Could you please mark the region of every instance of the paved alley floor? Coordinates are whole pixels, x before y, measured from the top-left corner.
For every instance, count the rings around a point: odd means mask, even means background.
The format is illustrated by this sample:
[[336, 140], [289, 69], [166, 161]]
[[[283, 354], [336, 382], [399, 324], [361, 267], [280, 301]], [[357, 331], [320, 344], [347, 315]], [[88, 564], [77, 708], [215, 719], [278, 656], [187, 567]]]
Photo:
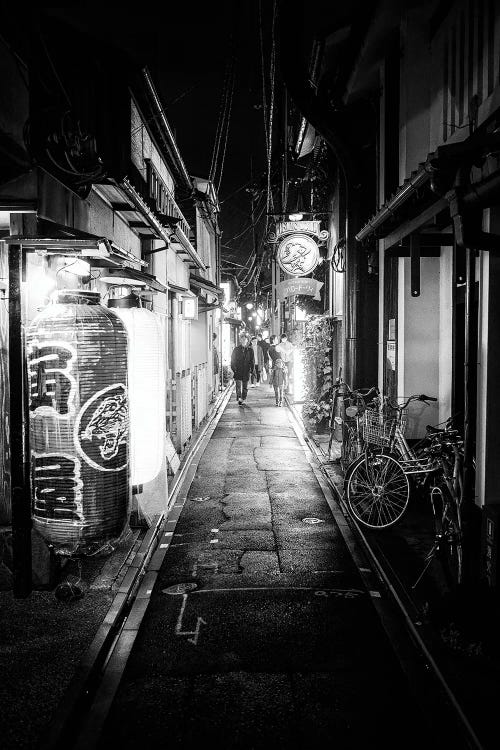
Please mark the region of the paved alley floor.
[[190, 748], [200, 744], [231, 748], [305, 748], [432, 747], [403, 676], [313, 470], [291, 424], [288, 408], [275, 406], [272, 390], [265, 384], [250, 390], [246, 406], [239, 407], [233, 394], [202, 457], [105, 728], [101, 746], [140, 747], [167, 746]]

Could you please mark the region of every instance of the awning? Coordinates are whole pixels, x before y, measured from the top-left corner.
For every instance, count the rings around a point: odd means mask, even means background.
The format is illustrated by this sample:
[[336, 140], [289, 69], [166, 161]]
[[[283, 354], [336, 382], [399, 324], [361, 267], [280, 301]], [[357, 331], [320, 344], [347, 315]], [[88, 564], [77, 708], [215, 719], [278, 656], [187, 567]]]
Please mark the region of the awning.
[[2, 239], [8, 245], [21, 245], [23, 249], [31, 252], [43, 250], [49, 255], [60, 255], [81, 257], [86, 259], [93, 268], [105, 269], [108, 277], [117, 276], [116, 284], [120, 283], [119, 279], [124, 283], [123, 279], [136, 281], [156, 292], [166, 292], [166, 286], [156, 280], [154, 276], [141, 270], [147, 263], [129, 252], [120, 248], [106, 238], [98, 236], [41, 219], [37, 219], [37, 235], [10, 235]]
[[[167, 287], [156, 279], [153, 275], [141, 271], [126, 267], [116, 268], [111, 268], [107, 267], [105, 278], [99, 278], [107, 283], [113, 283], [113, 279], [116, 279], [116, 285], [126, 284], [130, 281], [137, 281], [140, 285], [145, 286], [154, 291], [163, 293], [167, 293]], [[92, 267], [102, 267], [100, 260], [97, 263], [91, 262]]]
[[181, 227], [176, 225], [170, 228], [163, 226], [160, 220], [150, 208], [142, 197], [128, 179], [126, 177], [116, 186], [125, 194], [127, 198], [139, 212], [148, 223], [156, 235], [158, 237], [164, 240], [166, 244], [171, 246], [175, 251], [186, 255], [195, 266], [203, 271], [207, 271], [205, 265], [190, 241], [183, 231]]
[[110, 267], [125, 263], [134, 264], [140, 267], [146, 267], [147, 263], [130, 252], [119, 247], [104, 237], [97, 236], [77, 229], [58, 224], [54, 222], [38, 218], [37, 223], [36, 235], [9, 235], [2, 240], [7, 244], [21, 244], [24, 250], [32, 251], [43, 250], [50, 254], [70, 255], [74, 254], [89, 258], [106, 259], [110, 261]]
[[190, 290], [185, 287], [175, 284], [169, 281], [168, 284], [168, 291], [179, 294], [183, 296], [190, 297], [195, 297], [196, 295]]
[[394, 195], [379, 210], [356, 235], [356, 240], [360, 242], [365, 240], [374, 233], [377, 232], [377, 237], [382, 237], [389, 233], [391, 228], [383, 226], [388, 224], [388, 220], [394, 217], [395, 211], [399, 208], [407, 201], [410, 196], [415, 194], [417, 190], [427, 183], [430, 178], [430, 170], [427, 164], [422, 164], [418, 170], [398, 188]]
[[194, 274], [190, 274], [190, 285], [198, 289], [202, 289], [208, 291], [214, 295], [218, 297], [224, 295], [224, 290], [218, 287], [212, 282], [208, 280]]

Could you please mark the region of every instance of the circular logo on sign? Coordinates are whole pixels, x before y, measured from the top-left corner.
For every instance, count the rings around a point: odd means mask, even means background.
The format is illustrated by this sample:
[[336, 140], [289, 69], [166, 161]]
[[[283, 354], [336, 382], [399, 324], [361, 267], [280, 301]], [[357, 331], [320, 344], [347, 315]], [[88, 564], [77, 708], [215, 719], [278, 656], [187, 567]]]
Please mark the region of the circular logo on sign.
[[319, 260], [319, 251], [318, 246], [312, 237], [305, 234], [295, 234], [288, 236], [282, 240], [277, 249], [277, 259], [280, 266], [286, 273], [295, 276], [304, 276], [312, 272], [317, 265]]
[[129, 423], [127, 390], [123, 384], [118, 383], [107, 387], [94, 394], [81, 408], [74, 427], [74, 438], [76, 449], [88, 465], [100, 471], [120, 471], [128, 465], [128, 429]]

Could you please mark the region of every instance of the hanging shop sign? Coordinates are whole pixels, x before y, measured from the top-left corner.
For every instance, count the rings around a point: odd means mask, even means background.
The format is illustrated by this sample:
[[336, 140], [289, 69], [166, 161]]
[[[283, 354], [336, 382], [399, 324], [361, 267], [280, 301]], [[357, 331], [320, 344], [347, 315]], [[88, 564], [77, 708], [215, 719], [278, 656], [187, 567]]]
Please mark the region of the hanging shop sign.
[[276, 229], [268, 234], [267, 241], [272, 244], [278, 244], [276, 252], [276, 258], [280, 267], [286, 274], [296, 277], [306, 276], [312, 272], [317, 265], [320, 257], [319, 246], [328, 239], [328, 231], [321, 229], [319, 221], [281, 221], [276, 224]]
[[93, 292], [65, 290], [34, 319], [27, 332], [27, 360], [29, 384], [31, 471], [33, 486], [33, 519], [35, 528], [59, 554], [91, 554], [110, 545], [121, 536], [128, 519], [129, 487], [129, 414], [127, 386], [127, 332], [122, 322], [113, 312], [99, 305], [99, 295]]
[[282, 302], [288, 297], [295, 295], [302, 295], [311, 296], [316, 300], [320, 301], [320, 291], [324, 283], [311, 278], [295, 278], [283, 281], [276, 284], [277, 299]]
[[312, 237], [304, 234], [294, 234], [286, 237], [278, 245], [276, 257], [279, 265], [284, 272], [290, 275], [298, 277], [308, 275], [316, 268], [320, 257], [318, 245]]

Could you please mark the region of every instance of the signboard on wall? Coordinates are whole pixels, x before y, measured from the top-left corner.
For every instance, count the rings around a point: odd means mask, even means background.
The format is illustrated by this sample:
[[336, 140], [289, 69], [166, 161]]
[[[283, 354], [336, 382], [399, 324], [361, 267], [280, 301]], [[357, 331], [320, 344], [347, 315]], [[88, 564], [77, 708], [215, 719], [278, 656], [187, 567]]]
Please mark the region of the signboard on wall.
[[198, 298], [194, 297], [185, 297], [182, 302], [182, 315], [185, 320], [198, 320]]
[[394, 371], [396, 370], [396, 341], [387, 341], [386, 352], [387, 365]]

